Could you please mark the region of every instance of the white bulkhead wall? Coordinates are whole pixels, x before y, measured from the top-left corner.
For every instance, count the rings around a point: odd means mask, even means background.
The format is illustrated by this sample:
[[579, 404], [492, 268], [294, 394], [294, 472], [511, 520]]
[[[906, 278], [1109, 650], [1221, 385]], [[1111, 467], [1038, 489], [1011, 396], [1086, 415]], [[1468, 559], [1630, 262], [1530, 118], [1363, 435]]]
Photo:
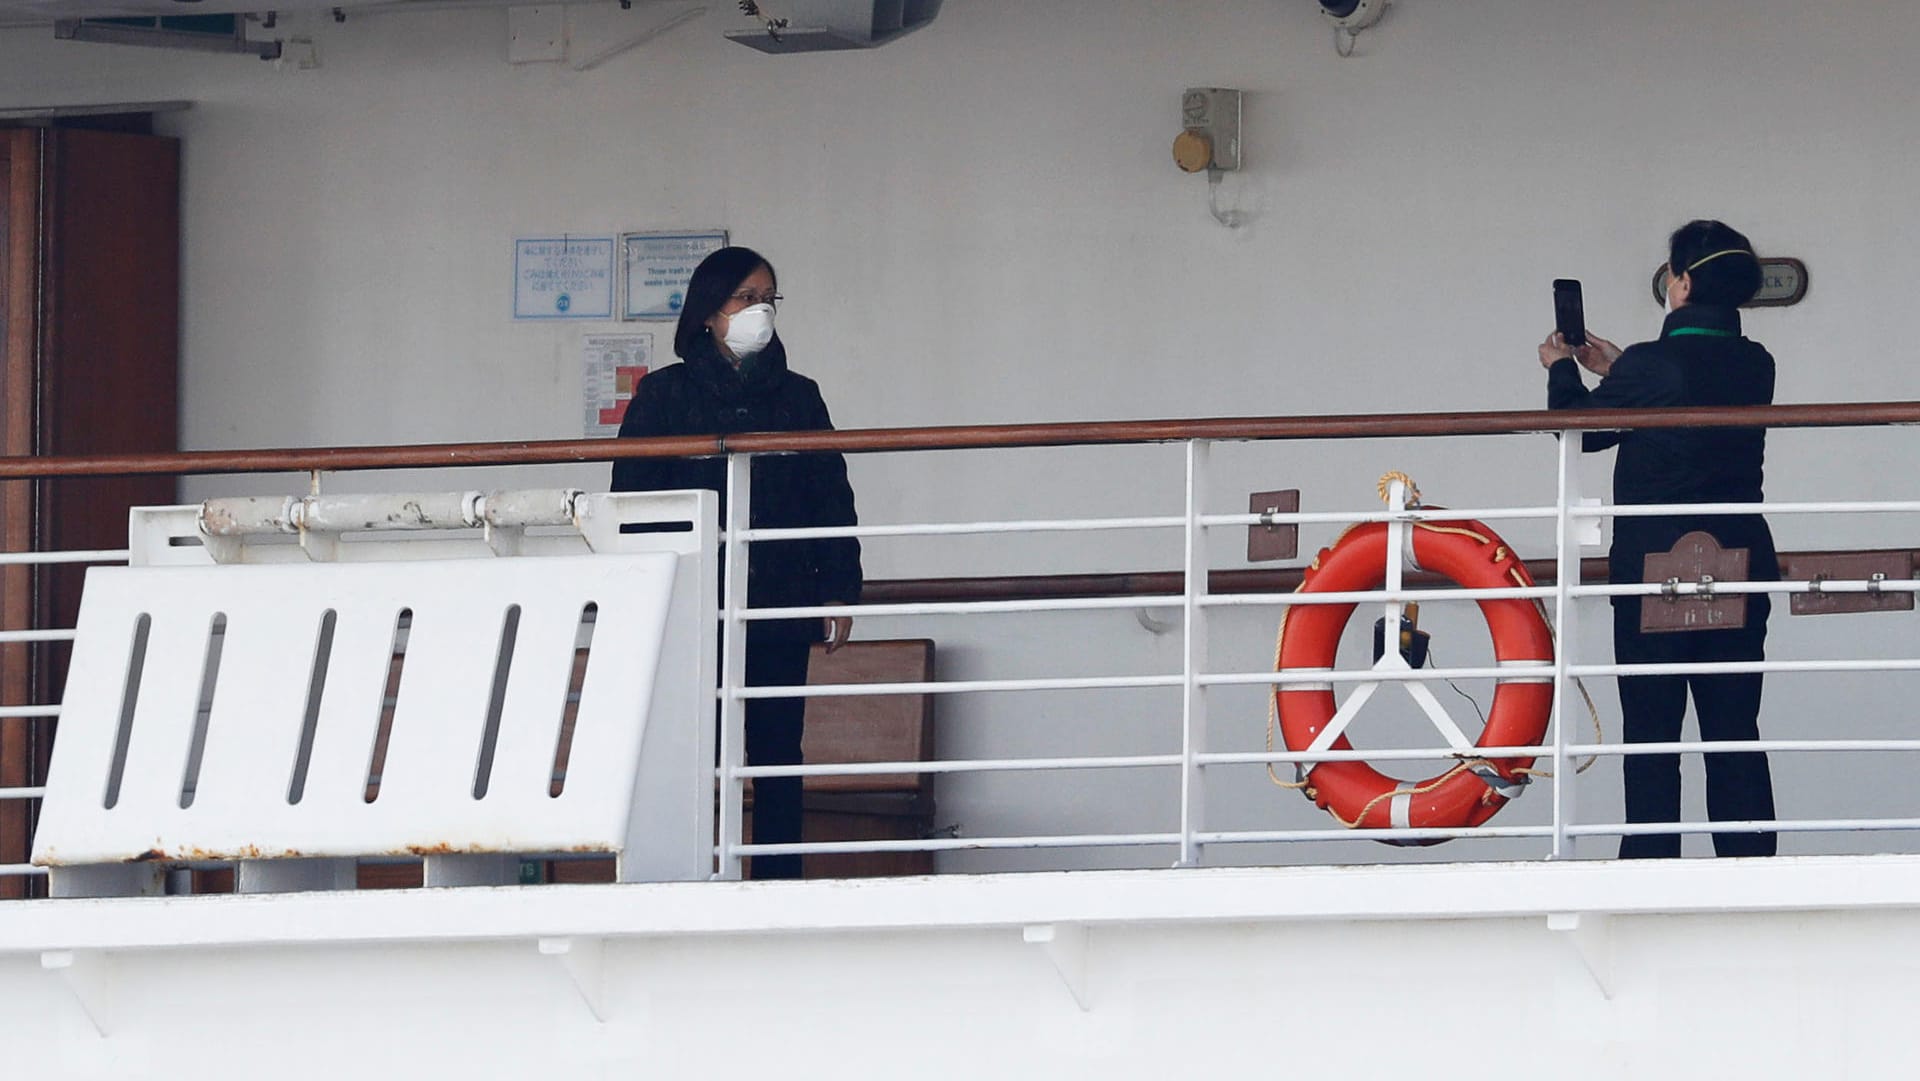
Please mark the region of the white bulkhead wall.
[[[1779, 356], [1781, 402], [1920, 398], [1901, 330], [1920, 269], [1910, 192], [1920, 134], [1906, 44], [1920, 34], [1920, 9], [1861, 0], [1812, 7], [1789, 0], [1544, 4], [1523, 0], [1404, 0], [1342, 60], [1309, 0], [952, 0], [932, 27], [875, 51], [772, 58], [722, 40], [732, 4], [586, 72], [570, 67], [685, 6], [572, 6], [570, 63], [508, 65], [504, 10], [286, 17], [283, 31], [312, 37], [319, 68], [51, 41], [47, 29], [0, 30], [0, 107], [187, 97], [195, 107], [159, 121], [184, 147], [184, 438], [191, 449], [578, 437], [581, 336], [632, 326], [511, 322], [511, 244], [516, 236], [719, 225], [771, 257], [781, 272], [780, 327], [796, 367], [820, 381], [840, 427], [1232, 415], [1533, 408], [1544, 401], [1532, 345], [1550, 328], [1549, 280], [1583, 278], [1591, 327], [1625, 343], [1657, 331], [1648, 284], [1669, 229], [1696, 215], [1727, 218], [1771, 253], [1805, 258], [1814, 287], [1799, 307], [1751, 313], [1747, 329]], [[866, 456], [851, 463], [863, 518], [872, 522], [1172, 512], [1181, 473], [1175, 449]], [[1409, 468], [1437, 502], [1485, 507], [1552, 497], [1552, 448], [1544, 439], [1223, 448], [1213, 488], [1224, 511], [1251, 489], [1300, 486], [1309, 510], [1367, 506], [1379, 472]], [[1115, 614], [864, 622], [858, 634], [932, 634], [949, 677], [1178, 670], [1178, 644]], [[945, 756], [1152, 751], [1178, 747], [1173, 694], [996, 695], [941, 704]], [[943, 781], [940, 818], [970, 834], [1172, 828], [1172, 773]], [[1175, 568], [1175, 535], [1070, 541], [870, 542], [871, 577]], [[1897, 432], [1775, 434], [1768, 484], [1773, 498], [1861, 498], [1910, 473], [1911, 439]], [[1762, 725], [1773, 735], [1894, 735], [1901, 676], [1774, 679]], [[1168, 152], [1187, 85], [1244, 90], [1244, 167], [1220, 191], [1246, 224], [1230, 231], [1208, 217], [1204, 181], [1176, 170]], [[1777, 760], [1783, 816], [1894, 814], [1895, 763]], [[1914, 617], [1777, 618], [1776, 656], [1858, 655]], [[1315, 827], [1326, 819], [1250, 771], [1224, 781], [1231, 827]], [[1776, 522], [1783, 548], [1912, 544], [1897, 520], [1848, 524]], [[1223, 614], [1212, 632], [1217, 669], [1259, 667], [1271, 657], [1270, 617]], [[1216, 693], [1214, 729], [1223, 749], [1255, 750], [1264, 726], [1259, 694]], [[367, 474], [328, 481], [332, 488], [486, 487], [477, 475]], [[1386, 850], [1359, 844], [1297, 852], [1215, 853], [1221, 860], [1375, 859]], [[596, 468], [500, 471], [500, 483], [605, 485]], [[189, 496], [300, 489], [298, 478], [191, 481]], [[1617, 765], [1599, 766], [1582, 817], [1617, 814]], [[947, 870], [1030, 866], [1031, 857], [971, 853], [946, 860]], [[1113, 851], [1071, 857], [1084, 865], [1165, 863], [1163, 852]], [[1234, 535], [1218, 540], [1217, 563], [1236, 565]], [[1605, 649], [1602, 612], [1583, 637]], [[1616, 736], [1610, 687], [1595, 689]], [[1467, 855], [1455, 844], [1404, 858]], [[1588, 463], [1598, 491], [1610, 458]], [[1450, 663], [1479, 646], [1463, 633]]]

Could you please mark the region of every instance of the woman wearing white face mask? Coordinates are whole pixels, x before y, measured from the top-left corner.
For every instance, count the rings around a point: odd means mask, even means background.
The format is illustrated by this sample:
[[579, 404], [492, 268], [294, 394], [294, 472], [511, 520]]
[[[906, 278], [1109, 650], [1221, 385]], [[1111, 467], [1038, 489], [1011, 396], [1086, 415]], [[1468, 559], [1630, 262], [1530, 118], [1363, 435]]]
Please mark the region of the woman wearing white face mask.
[[[1701, 220], [1684, 225], [1670, 237], [1666, 315], [1659, 338], [1624, 349], [1588, 333], [1588, 345], [1569, 347], [1557, 331], [1538, 347], [1538, 359], [1547, 368], [1549, 409], [1771, 405], [1775, 383], [1775, 361], [1763, 346], [1742, 336], [1739, 306], [1751, 300], [1762, 282], [1759, 261], [1748, 238], [1720, 222]], [[1588, 432], [1582, 447], [1589, 452], [1618, 446], [1613, 480], [1615, 504], [1760, 503], [1766, 432], [1757, 427]], [[1704, 741], [1756, 740], [1762, 674], [1624, 675], [1618, 680], [1626, 742], [1678, 743], [1690, 693]], [[1684, 534], [1698, 530], [1711, 534], [1723, 549], [1746, 549], [1749, 581], [1772, 581], [1780, 578], [1774, 542], [1764, 517], [1757, 514], [1626, 516], [1614, 518], [1609, 577], [1614, 583], [1642, 583], [1646, 555], [1669, 551]], [[1650, 633], [1640, 630], [1640, 597], [1613, 598], [1615, 658], [1620, 664], [1697, 663], [1762, 660], [1770, 602], [1766, 594], [1750, 594], [1743, 628]], [[1704, 755], [1708, 814], [1714, 821], [1768, 821], [1776, 816], [1765, 753], [1725, 752]], [[1626, 818], [1629, 823], [1669, 823], [1680, 819], [1681, 789], [1677, 755], [1628, 755], [1623, 761]], [[1713, 833], [1717, 855], [1774, 855], [1775, 832]], [[1623, 836], [1622, 858], [1680, 856], [1679, 834]], [[1581, 366], [1602, 378], [1592, 390], [1583, 385]]]
[[[694, 271], [676, 330], [675, 351], [684, 362], [648, 374], [639, 384], [620, 429], [621, 438], [832, 429], [817, 383], [788, 369], [784, 345], [773, 329], [780, 298], [774, 269], [751, 249], [729, 246], [708, 256]], [[858, 602], [862, 581], [859, 541], [851, 538], [754, 542], [749, 547], [748, 595], [750, 607], [805, 607]], [[757, 456], [752, 464], [752, 528], [852, 526], [858, 520], [843, 458], [839, 453]], [[841, 618], [749, 622], [746, 681], [749, 686], [795, 686], [805, 684], [810, 644], [824, 640], [830, 652], [846, 642], [852, 620]], [[750, 766], [800, 764], [804, 699], [749, 699], [746, 723], [746, 760]], [[614, 463], [613, 491], [708, 489], [720, 494], [725, 515], [725, 460], [709, 459], [631, 459]], [[753, 842], [792, 843], [801, 840], [801, 779], [762, 777], [755, 781]], [[755, 879], [800, 877], [802, 860], [796, 856], [754, 856], [750, 873]]]

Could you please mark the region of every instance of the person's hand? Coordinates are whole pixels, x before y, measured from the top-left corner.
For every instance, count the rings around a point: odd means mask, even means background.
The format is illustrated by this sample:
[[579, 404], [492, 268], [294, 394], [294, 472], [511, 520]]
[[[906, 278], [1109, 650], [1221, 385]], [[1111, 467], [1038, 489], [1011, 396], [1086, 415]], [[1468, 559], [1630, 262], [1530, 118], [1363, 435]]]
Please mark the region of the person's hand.
[[1595, 374], [1604, 378], [1608, 375], [1613, 364], [1622, 353], [1622, 349], [1615, 344], [1588, 331], [1586, 345], [1573, 348], [1572, 354], [1580, 365]]
[[[850, 637], [853, 620], [851, 616], [832, 616], [823, 618], [825, 638], [825, 651], [832, 654], [848, 642]], [[838, 606], [841, 602], [826, 602], [832, 606]]]
[[1573, 358], [1575, 354], [1573, 348], [1566, 343], [1561, 332], [1555, 330], [1538, 346], [1538, 355], [1541, 366], [1548, 369], [1559, 360]]

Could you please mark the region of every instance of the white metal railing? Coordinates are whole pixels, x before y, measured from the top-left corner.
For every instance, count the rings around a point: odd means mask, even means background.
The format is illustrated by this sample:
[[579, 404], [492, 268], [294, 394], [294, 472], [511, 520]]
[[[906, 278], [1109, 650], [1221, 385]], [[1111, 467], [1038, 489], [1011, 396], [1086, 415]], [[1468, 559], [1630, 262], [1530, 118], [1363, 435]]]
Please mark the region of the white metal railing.
[[[1181, 779], [1177, 832], [945, 838], [911, 841], [754, 845], [724, 833], [718, 850], [723, 863], [756, 854], [1080, 847], [1146, 844], [1178, 845], [1181, 864], [1199, 863], [1203, 846], [1367, 839], [1422, 841], [1465, 837], [1546, 839], [1550, 858], [1570, 857], [1577, 838], [1659, 833], [1920, 829], [1920, 818], [1780, 820], [1776, 823], [1685, 822], [1641, 824], [1576, 822], [1573, 815], [1574, 763], [1595, 756], [1751, 751], [1772, 752], [1920, 752], [1920, 740], [1839, 739], [1631, 744], [1574, 739], [1571, 688], [1576, 679], [1627, 674], [1766, 672], [1868, 673], [1920, 670], [1920, 658], [1620, 665], [1577, 661], [1578, 602], [1621, 596], [1695, 595], [1699, 586], [1581, 584], [1579, 530], [1613, 516], [1753, 514], [1917, 513], [1920, 501], [1900, 500], [1615, 506], [1581, 505], [1578, 431], [1559, 435], [1557, 500], [1550, 506], [1417, 508], [1400, 505], [1371, 513], [1206, 514], [1209, 442], [1188, 441], [1184, 514], [1085, 520], [1025, 520], [797, 529], [733, 529], [729, 565], [744, 566], [745, 547], [756, 541], [841, 537], [874, 538], [1119, 529], [1182, 530], [1186, 589], [1178, 595], [748, 609], [732, 594], [723, 608], [723, 634], [737, 644], [748, 621], [841, 615], [903, 617], [1089, 611], [1179, 605], [1184, 613], [1180, 673], [747, 688], [730, 679], [719, 691], [735, 725], [744, 702], [768, 698], [1166, 688], [1181, 689], [1181, 753], [933, 762], [747, 767], [740, 762], [738, 738], [722, 741], [721, 781], [729, 790], [754, 777], [897, 773], [1074, 772], [1139, 768], [1178, 769]], [[1206, 689], [1252, 685], [1421, 683], [1511, 676], [1513, 670], [1484, 665], [1397, 671], [1215, 672], [1207, 668], [1207, 612], [1218, 609], [1377, 602], [1393, 627], [1405, 602], [1461, 602], [1524, 598], [1550, 604], [1558, 645], [1552, 667], [1555, 690], [1550, 742], [1546, 746], [1242, 752], [1207, 749]], [[1209, 767], [1360, 761], [1441, 761], [1524, 756], [1547, 758], [1554, 792], [1552, 821], [1544, 825], [1491, 823], [1471, 828], [1212, 830], [1204, 828]], [[1551, 586], [1467, 589], [1405, 588], [1396, 558], [1389, 560], [1382, 589], [1341, 592], [1208, 594], [1205, 531], [1228, 526], [1384, 523], [1396, 531], [1415, 521], [1438, 520], [1554, 521], [1558, 574]], [[1716, 582], [1709, 589], [1719, 595], [1920, 591], [1920, 581]], [[728, 458], [731, 497], [745, 496], [750, 454]], [[1403, 547], [1397, 534], [1387, 546], [1396, 557]]]
[[[1631, 744], [1579, 738], [1584, 724], [1574, 680], [1628, 674], [1735, 672], [1855, 674], [1920, 671], [1920, 657], [1623, 665], [1582, 659], [1598, 651], [1580, 640], [1580, 606], [1616, 596], [1693, 595], [1699, 586], [1584, 584], [1580, 581], [1581, 534], [1605, 518], [1665, 514], [1872, 515], [1920, 513], [1920, 499], [1619, 507], [1582, 505], [1576, 430], [1557, 441], [1555, 500], [1551, 505], [1427, 508], [1395, 505], [1379, 511], [1251, 514], [1208, 513], [1212, 443], [1187, 440], [1181, 514], [1118, 517], [892, 524], [800, 529], [749, 527], [752, 453], [728, 454], [720, 679], [718, 859], [721, 876], [738, 875], [743, 858], [755, 855], [1162, 846], [1177, 849], [1179, 865], [1199, 865], [1209, 846], [1368, 840], [1423, 841], [1471, 837], [1543, 841], [1549, 858], [1571, 858], [1578, 839], [1656, 833], [1780, 832], [1920, 830], [1920, 817], [1794, 818], [1762, 823], [1686, 822], [1641, 824], [1579, 821], [1575, 764], [1585, 758], [1743, 751], [1820, 754], [1920, 752], [1920, 739], [1768, 739], [1752, 742]], [[1331, 684], [1348, 687], [1505, 678], [1514, 670], [1484, 663], [1408, 670], [1217, 671], [1210, 665], [1209, 617], [1226, 610], [1375, 603], [1391, 628], [1406, 603], [1538, 600], [1551, 610], [1558, 643], [1549, 672], [1555, 687], [1549, 737], [1541, 746], [1463, 748], [1457, 744], [1358, 750], [1249, 750], [1221, 747], [1209, 730], [1209, 691], [1219, 688]], [[1179, 531], [1185, 584], [1181, 592], [1138, 596], [892, 603], [751, 609], [746, 602], [747, 552], [753, 543], [781, 540], [1061, 534], [1136, 530]], [[1173, 689], [1180, 693], [1178, 751], [748, 767], [743, 762], [746, 704], [761, 699]], [[745, 687], [745, 627], [753, 621], [840, 616], [899, 619], [1132, 611], [1153, 606], [1182, 609], [1178, 671], [776, 687]], [[755, 778], [900, 774], [974, 775], [1055, 773], [1081, 777], [1117, 770], [1175, 771], [1179, 778], [1177, 803], [1166, 808], [1165, 829], [1050, 833], [1040, 828], [999, 835], [767, 845], [741, 841], [745, 781]], [[1208, 531], [1257, 525], [1388, 525], [1390, 555], [1402, 552], [1400, 533], [1416, 522], [1438, 519], [1552, 523], [1557, 571], [1553, 585], [1478, 589], [1409, 587], [1396, 557], [1389, 559], [1380, 589], [1314, 593], [1209, 593]], [[1501, 757], [1538, 757], [1551, 777], [1538, 783], [1550, 793], [1551, 813], [1543, 823], [1494, 821], [1480, 827], [1348, 830], [1330, 822], [1319, 828], [1227, 829], [1211, 827], [1210, 775], [1224, 768], [1305, 766], [1329, 762], [1450, 762]], [[1916, 592], [1920, 581], [1713, 582], [1715, 594]], [[125, 562], [126, 551], [0, 554], [0, 565]], [[0, 644], [71, 641], [71, 628], [0, 631]], [[57, 718], [59, 706], [0, 706], [0, 718]], [[40, 799], [41, 787], [0, 788], [0, 801]], [[40, 874], [39, 867], [0, 864], [0, 876]]]
[[[130, 554], [127, 549], [0, 553], [0, 566], [44, 566], [86, 564], [125, 564]], [[66, 642], [74, 640], [75, 633], [72, 628], [0, 630], [0, 644], [20, 644]], [[0, 719], [53, 719], [60, 715], [60, 707], [56, 705], [0, 705]], [[11, 801], [37, 801], [45, 798], [46, 790], [42, 785], [8, 787], [0, 786], [0, 803]], [[45, 868], [26, 863], [0, 864], [0, 878], [44, 878], [47, 872]]]

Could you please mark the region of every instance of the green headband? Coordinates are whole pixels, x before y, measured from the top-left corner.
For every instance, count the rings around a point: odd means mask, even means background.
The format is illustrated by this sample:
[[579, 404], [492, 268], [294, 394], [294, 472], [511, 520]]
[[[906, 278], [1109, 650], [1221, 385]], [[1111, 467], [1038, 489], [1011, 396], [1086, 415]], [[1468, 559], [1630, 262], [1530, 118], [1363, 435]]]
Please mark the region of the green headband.
[[1758, 261], [1757, 255], [1746, 249], [1727, 249], [1713, 253], [1698, 260], [1687, 267], [1683, 273], [1688, 273], [1713, 260], [1723, 256], [1737, 254], [1745, 255]]

